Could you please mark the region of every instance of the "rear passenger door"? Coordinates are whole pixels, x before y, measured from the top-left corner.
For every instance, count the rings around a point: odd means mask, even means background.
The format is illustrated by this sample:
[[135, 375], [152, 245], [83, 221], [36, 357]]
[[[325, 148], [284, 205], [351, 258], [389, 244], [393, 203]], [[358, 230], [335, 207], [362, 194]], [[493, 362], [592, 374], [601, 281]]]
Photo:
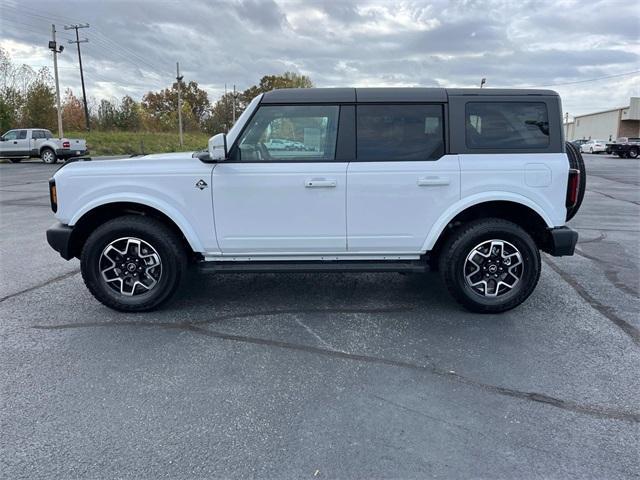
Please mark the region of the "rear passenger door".
[[444, 104], [358, 104], [356, 109], [357, 146], [356, 161], [350, 163], [347, 172], [347, 237], [348, 251], [356, 253], [406, 254], [419, 252], [432, 226], [447, 207], [459, 200], [460, 184], [460, 171], [457, 155], [446, 155], [445, 150]]

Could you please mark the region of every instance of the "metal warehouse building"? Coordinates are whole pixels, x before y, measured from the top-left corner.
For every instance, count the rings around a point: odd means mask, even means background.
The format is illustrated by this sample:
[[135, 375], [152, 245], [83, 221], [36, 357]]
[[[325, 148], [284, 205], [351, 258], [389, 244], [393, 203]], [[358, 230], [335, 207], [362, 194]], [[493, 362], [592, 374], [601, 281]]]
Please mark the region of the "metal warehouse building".
[[640, 137], [640, 97], [631, 97], [629, 106], [598, 112], [583, 115], [575, 117], [573, 122], [565, 123], [565, 135], [567, 139], [571, 141], [579, 139], [596, 139], [609, 141], [621, 137]]

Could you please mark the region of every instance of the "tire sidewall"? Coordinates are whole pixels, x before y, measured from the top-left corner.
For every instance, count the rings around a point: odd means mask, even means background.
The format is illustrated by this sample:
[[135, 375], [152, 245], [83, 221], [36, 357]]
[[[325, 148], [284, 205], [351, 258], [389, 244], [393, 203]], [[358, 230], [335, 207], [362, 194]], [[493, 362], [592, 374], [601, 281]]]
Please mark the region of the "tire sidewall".
[[[455, 286], [459, 291], [463, 304], [477, 311], [496, 312], [507, 310], [520, 304], [529, 296], [534, 289], [538, 281], [540, 273], [540, 256], [536, 245], [528, 234], [515, 225], [505, 222], [500, 227], [478, 224], [477, 228], [464, 235], [453, 244], [452, 261], [449, 265], [449, 276], [453, 279]], [[466, 282], [464, 272], [464, 264], [469, 253], [478, 245], [488, 240], [503, 240], [510, 243], [521, 253], [524, 266], [522, 276], [515, 288], [506, 294], [494, 298], [483, 296], [472, 289]]]
[[[95, 296], [101, 301], [109, 306], [121, 310], [145, 310], [153, 308], [161, 303], [171, 295], [184, 272], [181, 266], [177, 260], [177, 256], [171, 243], [167, 241], [166, 234], [144, 225], [137, 226], [134, 224], [128, 225], [115, 222], [108, 222], [93, 233], [86, 242], [81, 255], [81, 269], [87, 285]], [[114, 291], [104, 280], [100, 272], [99, 262], [103, 251], [113, 241], [125, 237], [137, 238], [146, 242], [154, 248], [158, 254], [162, 263], [162, 273], [158, 282], [150, 291], [129, 297]]]
[[[49, 164], [54, 164], [57, 162], [57, 158], [55, 153], [52, 149], [48, 148], [46, 148], [42, 150], [41, 154], [41, 158], [44, 163]], [[50, 151], [52, 160], [50, 161], [46, 161], [45, 158], [45, 154]]]

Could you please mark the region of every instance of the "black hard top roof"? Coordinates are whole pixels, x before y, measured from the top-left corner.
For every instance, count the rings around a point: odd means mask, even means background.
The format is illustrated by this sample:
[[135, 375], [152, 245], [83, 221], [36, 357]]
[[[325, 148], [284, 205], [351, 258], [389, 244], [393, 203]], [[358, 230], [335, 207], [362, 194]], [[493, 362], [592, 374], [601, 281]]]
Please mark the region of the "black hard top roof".
[[314, 103], [401, 102], [447, 102], [449, 96], [472, 96], [476, 95], [487, 96], [525, 96], [529, 95], [546, 96], [557, 96], [558, 94], [551, 90], [523, 89], [507, 89], [475, 88], [459, 89], [429, 88], [296, 88], [294, 89], [279, 89], [270, 91], [264, 94], [261, 103], [266, 104], [289, 103]]

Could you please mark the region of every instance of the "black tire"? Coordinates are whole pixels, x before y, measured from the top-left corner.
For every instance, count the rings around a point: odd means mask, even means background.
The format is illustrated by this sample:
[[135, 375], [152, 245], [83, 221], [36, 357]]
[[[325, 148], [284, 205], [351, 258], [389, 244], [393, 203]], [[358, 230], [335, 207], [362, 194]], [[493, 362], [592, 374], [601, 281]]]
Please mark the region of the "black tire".
[[10, 163], [16, 164], [21, 162], [23, 160], [19, 158], [11, 158], [9, 159]]
[[[454, 232], [444, 245], [439, 258], [439, 270], [444, 283], [453, 297], [468, 310], [479, 313], [499, 313], [515, 308], [527, 299], [536, 287], [540, 276], [541, 266], [540, 253], [535, 243], [529, 234], [516, 224], [502, 219], [494, 218], [489, 218], [474, 221], [464, 225]], [[486, 296], [473, 289], [465, 279], [465, 263], [468, 257], [475, 247], [489, 240], [500, 240], [508, 242], [520, 252], [523, 266], [520, 279], [511, 290], [493, 297]]]
[[570, 168], [579, 170], [580, 174], [580, 181], [577, 201], [574, 207], [568, 209], [567, 212], [566, 221], [571, 220], [577, 213], [580, 208], [583, 201], [586, 189], [586, 169], [583, 157], [579, 150], [574, 145], [569, 142], [566, 142], [566, 146], [567, 156], [569, 160]]
[[40, 151], [40, 156], [43, 162], [47, 164], [55, 164], [57, 161], [57, 157], [53, 149], [49, 148], [43, 148], [41, 152]]
[[638, 149], [634, 147], [635, 148], [631, 148], [628, 153], [629, 157], [630, 158], [634, 159], [638, 157], [638, 153], [639, 153]]
[[[139, 312], [152, 310], [169, 300], [177, 291], [187, 272], [187, 254], [184, 246], [175, 233], [162, 223], [154, 219], [137, 215], [131, 215], [116, 218], [105, 223], [96, 229], [89, 237], [84, 245], [81, 255], [81, 271], [85, 284], [95, 298], [105, 305], [116, 310], [127, 312]], [[148, 291], [143, 291], [131, 296], [127, 296], [115, 290], [114, 283], [107, 283], [100, 271], [100, 264], [103, 252], [111, 242], [128, 237], [140, 239], [156, 250], [161, 262], [161, 273], [155, 285]], [[139, 286], [132, 290], [142, 290]]]

